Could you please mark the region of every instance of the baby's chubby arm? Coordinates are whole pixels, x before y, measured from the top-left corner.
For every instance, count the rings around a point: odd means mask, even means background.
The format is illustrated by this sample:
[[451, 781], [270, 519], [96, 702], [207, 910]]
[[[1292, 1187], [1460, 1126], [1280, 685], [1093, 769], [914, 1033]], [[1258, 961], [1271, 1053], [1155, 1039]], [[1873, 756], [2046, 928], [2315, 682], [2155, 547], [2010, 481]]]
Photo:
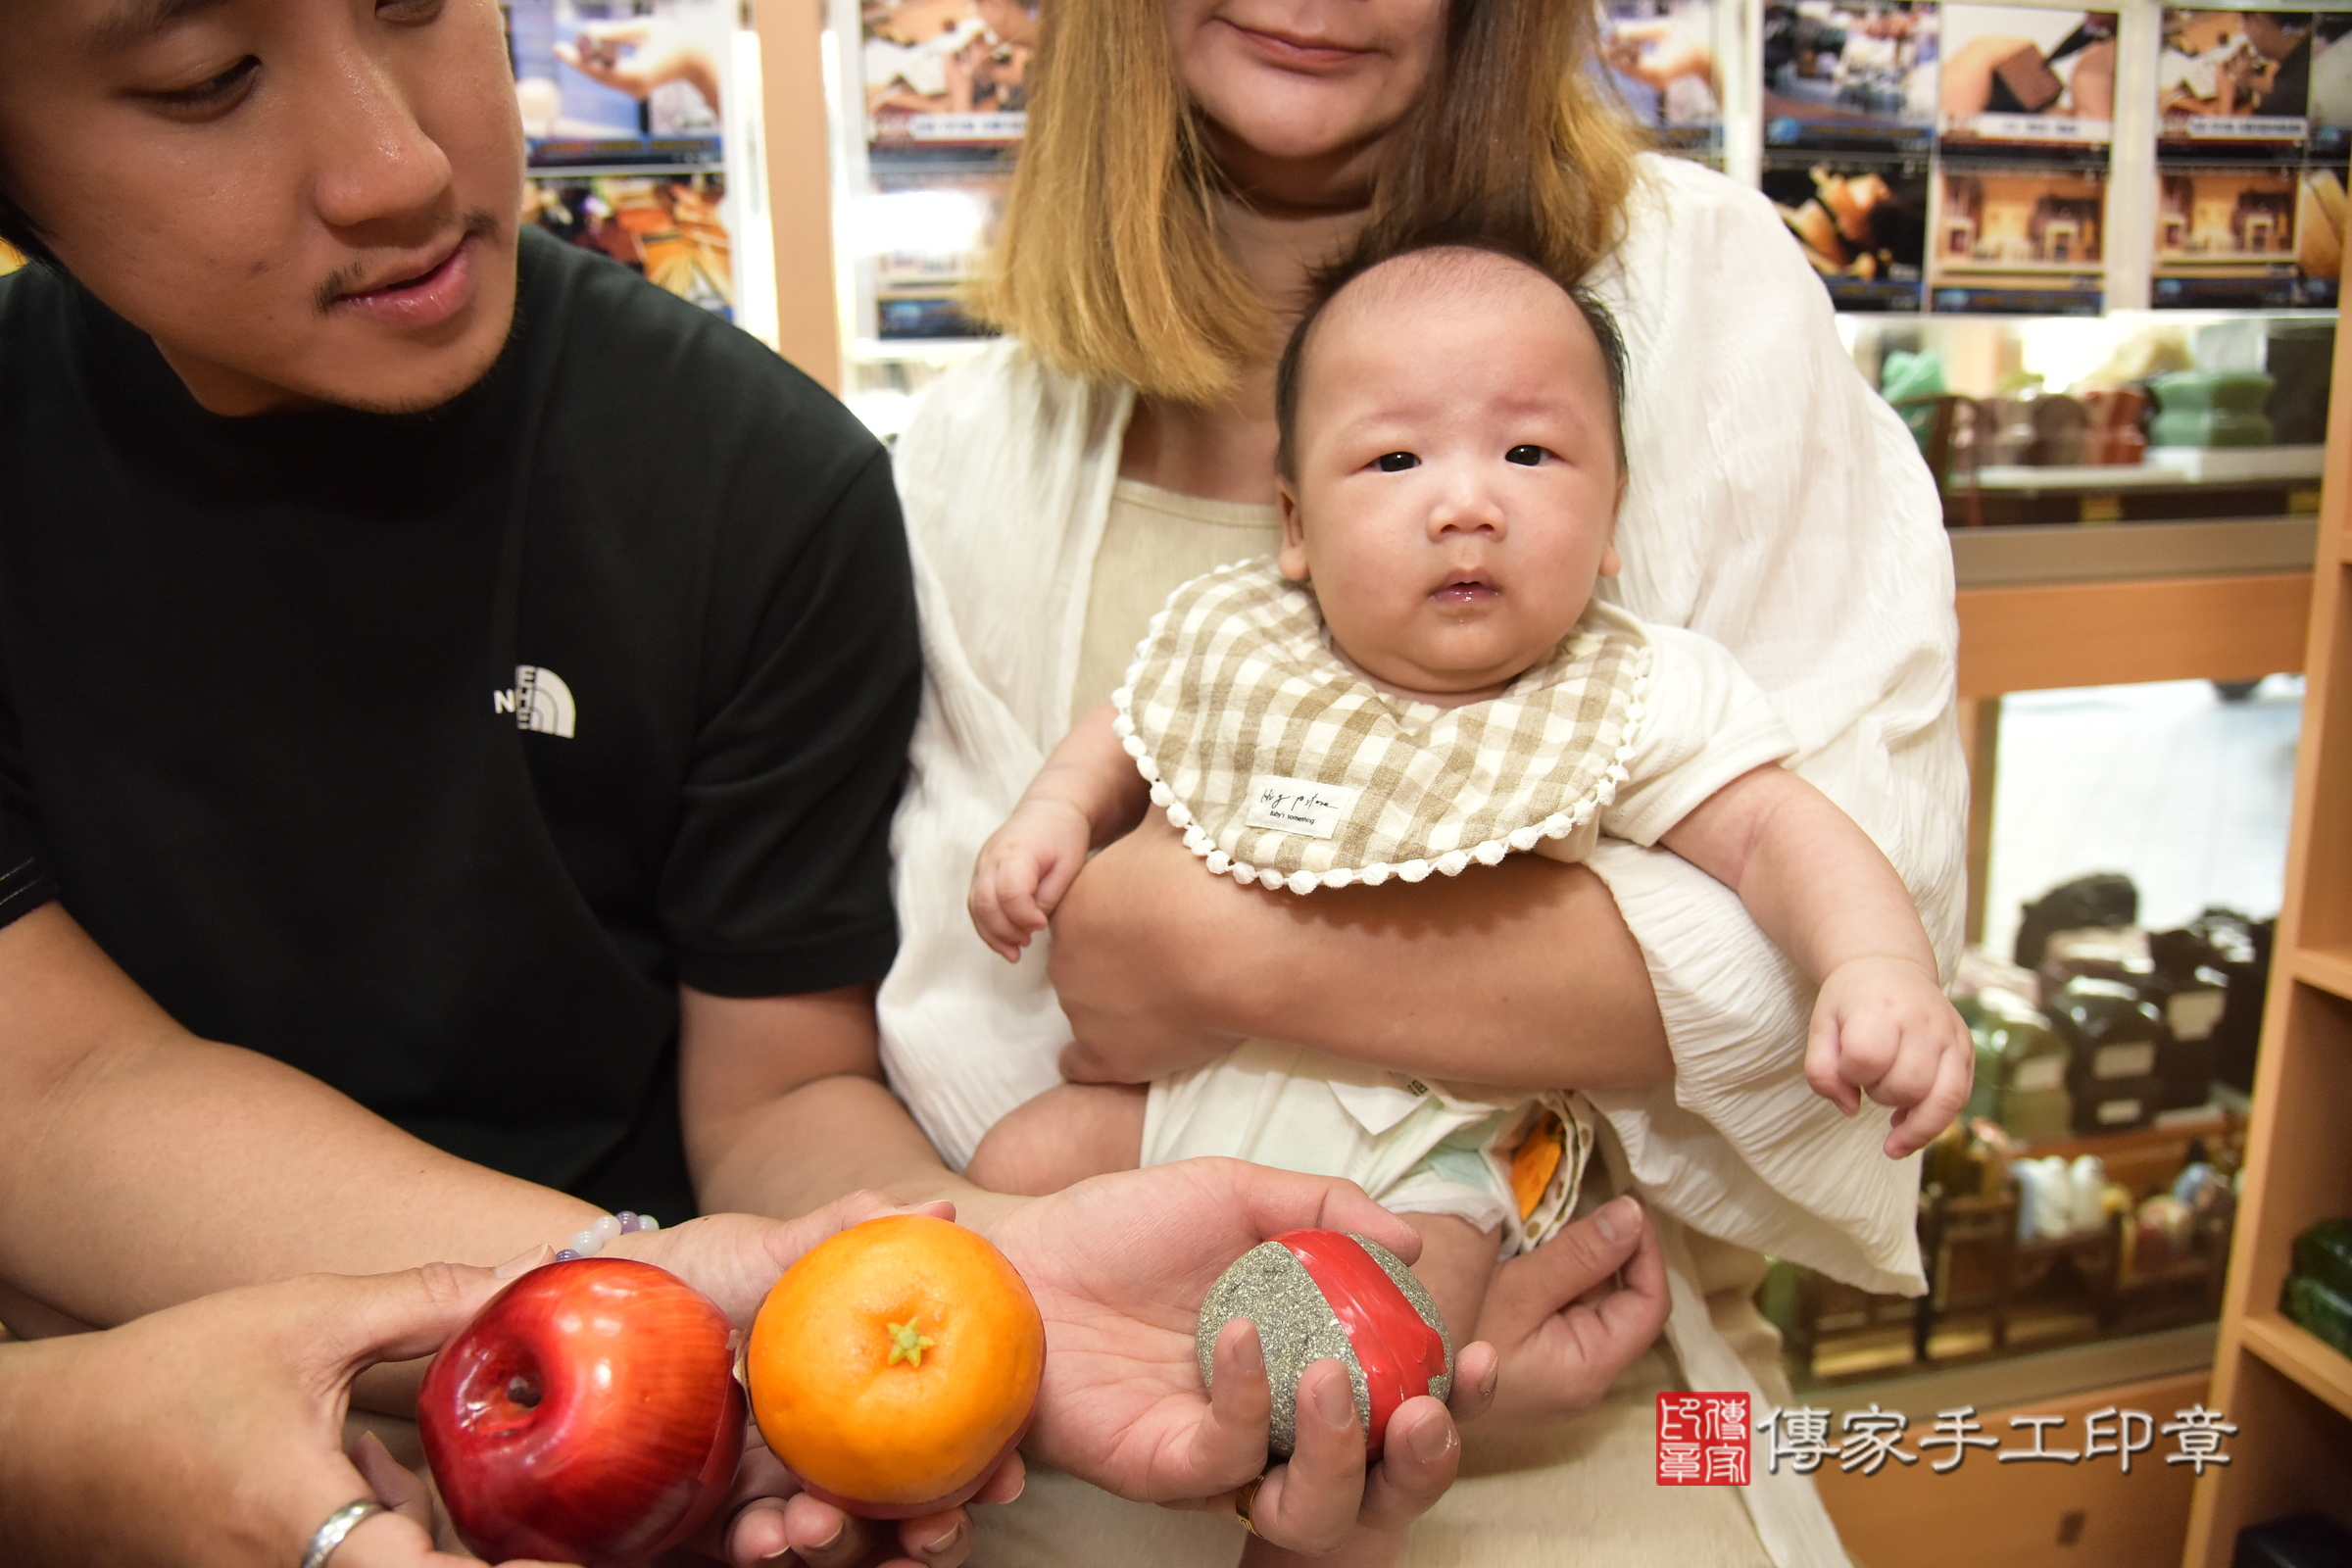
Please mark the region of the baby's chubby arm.
[[1950, 1122], [1969, 1096], [1975, 1056], [1968, 1030], [1941, 992], [1935, 956], [1911, 900], [1893, 867], [1860, 827], [1813, 785], [1778, 765], [1766, 765], [1737, 778], [1712, 795], [1661, 838], [1663, 845], [1735, 890], [1761, 929], [1820, 986], [1807, 1043], [1806, 1075], [1815, 1091], [1852, 1114], [1862, 1094], [1896, 1109], [1885, 1152], [1897, 1159], [1923, 1147]]
[[977, 858], [967, 901], [972, 919], [982, 938], [1008, 961], [1016, 961], [1034, 934], [1043, 930], [1092, 850], [1135, 828], [1150, 800], [1147, 784], [1113, 731], [1114, 707], [1106, 703], [1083, 716], [1055, 748], [1004, 823], [984, 844]]

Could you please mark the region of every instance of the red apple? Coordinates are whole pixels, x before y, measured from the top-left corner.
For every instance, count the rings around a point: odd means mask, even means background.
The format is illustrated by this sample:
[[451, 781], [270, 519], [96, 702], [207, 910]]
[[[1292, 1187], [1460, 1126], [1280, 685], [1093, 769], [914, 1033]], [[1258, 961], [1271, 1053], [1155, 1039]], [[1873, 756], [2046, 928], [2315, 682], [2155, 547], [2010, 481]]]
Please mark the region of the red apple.
[[416, 1410], [423, 1447], [453, 1521], [467, 1545], [490, 1561], [532, 1558], [610, 1568], [642, 1563], [689, 1537], [726, 1496], [743, 1447], [747, 1410], [733, 1372], [732, 1325], [713, 1302], [673, 1275], [641, 1261], [600, 1256], [552, 1263], [531, 1271], [502, 1293], [438, 1352], [423, 1381]]

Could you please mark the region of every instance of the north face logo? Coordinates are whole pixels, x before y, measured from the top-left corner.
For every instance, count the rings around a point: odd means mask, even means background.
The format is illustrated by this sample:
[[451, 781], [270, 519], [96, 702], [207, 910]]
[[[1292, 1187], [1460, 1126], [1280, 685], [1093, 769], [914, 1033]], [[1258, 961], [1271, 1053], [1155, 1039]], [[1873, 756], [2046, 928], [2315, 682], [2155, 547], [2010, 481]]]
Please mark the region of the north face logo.
[[514, 687], [493, 693], [494, 713], [514, 713], [518, 729], [569, 738], [574, 735], [576, 716], [574, 699], [568, 687], [553, 670], [527, 664], [516, 666]]

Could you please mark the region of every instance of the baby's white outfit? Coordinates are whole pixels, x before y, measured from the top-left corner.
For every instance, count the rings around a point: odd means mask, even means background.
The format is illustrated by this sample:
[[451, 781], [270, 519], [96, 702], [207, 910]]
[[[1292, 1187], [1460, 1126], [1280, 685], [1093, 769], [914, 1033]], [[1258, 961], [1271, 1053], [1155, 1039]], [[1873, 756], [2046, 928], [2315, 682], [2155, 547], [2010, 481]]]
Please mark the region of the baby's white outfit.
[[[1219, 568], [1180, 587], [1152, 622], [1115, 702], [1116, 729], [1169, 818], [1210, 872], [1292, 892], [1452, 874], [1525, 851], [1580, 861], [1603, 834], [1648, 847], [1704, 800], [1741, 773], [1790, 757], [1796, 745], [1764, 694], [1718, 642], [1685, 629], [1652, 625], [1597, 601], [1550, 658], [1485, 702], [1449, 709], [1385, 696], [1333, 652], [1312, 592], [1264, 560]], [[1151, 1085], [1141, 1155], [1146, 1166], [1209, 1153], [1353, 1181], [1394, 1211], [1454, 1213], [1481, 1229], [1499, 1228], [1502, 1255], [1539, 1244], [1571, 1218], [1595, 1119], [1579, 1094], [1418, 1080], [1292, 1046], [1250, 1040], [1211, 1063]]]

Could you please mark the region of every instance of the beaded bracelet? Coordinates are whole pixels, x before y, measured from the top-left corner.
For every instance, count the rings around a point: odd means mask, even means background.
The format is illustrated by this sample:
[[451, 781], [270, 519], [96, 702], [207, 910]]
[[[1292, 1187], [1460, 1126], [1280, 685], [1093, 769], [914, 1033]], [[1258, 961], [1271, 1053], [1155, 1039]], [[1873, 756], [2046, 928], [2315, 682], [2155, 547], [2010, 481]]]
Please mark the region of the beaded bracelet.
[[566, 1261], [597, 1254], [612, 1240], [620, 1235], [655, 1232], [661, 1227], [654, 1216], [625, 1211], [601, 1217], [590, 1226], [574, 1234], [566, 1246], [556, 1252], [554, 1261]]

